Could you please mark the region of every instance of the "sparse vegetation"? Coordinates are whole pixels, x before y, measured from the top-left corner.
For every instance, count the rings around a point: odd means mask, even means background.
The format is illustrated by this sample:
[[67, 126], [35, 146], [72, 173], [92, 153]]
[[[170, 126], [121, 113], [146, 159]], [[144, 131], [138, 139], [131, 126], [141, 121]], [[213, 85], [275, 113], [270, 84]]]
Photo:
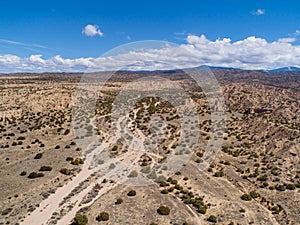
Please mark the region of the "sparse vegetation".
[[170, 211], [169, 207], [165, 206], [161, 206], [157, 209], [157, 213], [160, 215], [169, 215]]
[[28, 176], [28, 178], [32, 179], [42, 177], [45, 175], [43, 173], [31, 172]]
[[134, 190], [130, 190], [127, 194], [127, 196], [135, 196], [136, 195], [136, 191]]
[[100, 222], [101, 221], [108, 221], [109, 219], [109, 213], [105, 212], [101, 212], [96, 218], [96, 220]]
[[72, 225], [87, 225], [88, 223], [88, 219], [86, 215], [82, 214], [78, 214], [74, 217]]
[[217, 221], [217, 217], [213, 215], [210, 215], [207, 219], [207, 221], [214, 223], [218, 222]]
[[34, 158], [35, 159], [41, 159], [43, 155], [42, 153], [37, 153]]

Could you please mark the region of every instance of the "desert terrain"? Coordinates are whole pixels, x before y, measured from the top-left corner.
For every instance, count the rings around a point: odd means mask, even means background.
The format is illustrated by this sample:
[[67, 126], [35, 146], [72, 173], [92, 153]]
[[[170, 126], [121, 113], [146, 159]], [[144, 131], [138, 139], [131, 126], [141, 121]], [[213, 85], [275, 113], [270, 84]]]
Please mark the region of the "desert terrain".
[[[190, 224], [271, 224], [300, 224], [300, 72], [270, 72], [233, 69], [212, 69], [224, 98], [224, 130], [216, 128], [211, 118], [212, 110], [208, 100], [209, 96], [183, 71], [165, 71], [139, 72], [119, 71], [107, 80], [94, 99], [92, 111], [88, 111], [90, 102], [85, 99], [90, 90], [83, 90], [86, 83], [85, 74], [52, 73], [34, 74], [6, 74], [0, 75], [0, 173], [0, 224], [31, 224], [35, 225], [58, 224], [139, 224], [143, 225]], [[155, 83], [151, 90], [146, 82], [143, 87], [144, 78], [154, 77], [171, 80], [192, 98], [186, 101], [180, 91], [169, 92], [162, 80], [158, 80], [162, 85]], [[178, 103], [183, 103], [183, 113], [196, 111], [198, 116], [184, 122], [188, 133], [180, 146], [183, 127], [178, 108], [167, 101], [168, 97], [178, 99]], [[206, 157], [207, 146], [218, 131], [221, 137], [220, 146], [211, 158]], [[153, 92], [157, 95], [134, 100], [136, 93], [149, 95]], [[174, 162], [165, 162], [171, 158], [180, 162], [174, 166]], [[203, 162], [209, 162], [208, 166], [202, 167]], [[154, 122], [156, 130], [150, 129]], [[159, 94], [167, 97], [162, 99]]]

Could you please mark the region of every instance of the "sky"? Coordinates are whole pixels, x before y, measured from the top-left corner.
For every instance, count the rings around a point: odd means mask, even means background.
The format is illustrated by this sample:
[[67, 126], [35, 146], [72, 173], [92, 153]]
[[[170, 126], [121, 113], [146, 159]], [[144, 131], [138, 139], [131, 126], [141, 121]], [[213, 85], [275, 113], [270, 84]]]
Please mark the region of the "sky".
[[[69, 71], [86, 70], [90, 68], [97, 70], [106, 70], [124, 66], [141, 61], [158, 60], [184, 67], [202, 65], [224, 66], [251, 69], [269, 69], [287, 66], [300, 66], [300, 0], [281, 1], [277, 0], [270, 1], [266, 0], [242, 1], [231, 0], [223, 1], [219, 0], [209, 1], [115, 1], [95, 1], [91, 0], [79, 1], [59, 1], [55, 0], [35, 1], [11, 1], [1, 1], [0, 14], [0, 72], [14, 72]], [[179, 46], [165, 45], [159, 49], [147, 46], [145, 50], [132, 54], [137, 45], [128, 43], [146, 41], [153, 40], [175, 43]], [[129, 48], [120, 55], [111, 56], [107, 52], [125, 44], [129, 44]], [[141, 42], [146, 45], [150, 42]], [[186, 54], [188, 50], [191, 55]]]

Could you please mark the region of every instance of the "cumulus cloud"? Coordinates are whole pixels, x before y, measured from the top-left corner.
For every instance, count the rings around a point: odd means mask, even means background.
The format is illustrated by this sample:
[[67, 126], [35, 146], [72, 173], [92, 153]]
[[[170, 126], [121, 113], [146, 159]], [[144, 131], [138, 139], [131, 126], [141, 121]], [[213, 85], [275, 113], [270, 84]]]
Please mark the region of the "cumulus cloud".
[[82, 31], [83, 34], [87, 36], [91, 36], [90, 37], [98, 35], [102, 37], [104, 36], [103, 32], [99, 29], [99, 26], [95, 24], [96, 25], [87, 24], [89, 25], [86, 25]]
[[265, 14], [265, 10], [263, 9], [257, 9], [257, 10], [252, 12], [251, 11], [252, 15], [258, 15], [256, 16], [264, 15]]
[[300, 46], [292, 44], [293, 39], [283, 38], [273, 42], [269, 42], [262, 38], [252, 36], [238, 41], [233, 41], [229, 38], [225, 38], [214, 40], [210, 40], [204, 35], [188, 35], [186, 39], [186, 43], [176, 46], [177, 45], [163, 44], [158, 48], [152, 43], [145, 42], [145, 46], [139, 42], [127, 51], [121, 51], [117, 54], [95, 58], [82, 58], [68, 59], [59, 55], [46, 59], [39, 55], [32, 55], [27, 58], [23, 58], [13, 55], [0, 55], [0, 72], [38, 72], [49, 71], [84, 72], [96, 71], [115, 70], [124, 68], [137, 69], [147, 69], [151, 70], [158, 69], [187, 68], [201, 65], [231, 67], [247, 69], [271, 69], [280, 67], [293, 66], [300, 67]]
[[1, 64], [8, 65], [12, 65], [16, 64], [20, 62], [20, 57], [13, 55], [3, 55], [1, 56], [0, 54], [0, 64], [3, 63]]

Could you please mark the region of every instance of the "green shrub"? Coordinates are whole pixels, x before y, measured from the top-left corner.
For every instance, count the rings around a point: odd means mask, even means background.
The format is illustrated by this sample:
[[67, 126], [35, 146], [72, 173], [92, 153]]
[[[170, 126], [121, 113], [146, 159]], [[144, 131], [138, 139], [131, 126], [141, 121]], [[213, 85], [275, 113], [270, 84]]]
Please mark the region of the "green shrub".
[[41, 159], [43, 155], [43, 153], [37, 153], [34, 158], [35, 159]]
[[52, 167], [50, 166], [43, 166], [38, 170], [41, 171], [51, 171], [52, 169]]
[[80, 214], [78, 214], [74, 217], [72, 225], [87, 225], [88, 223], [88, 219], [86, 215]]
[[65, 168], [61, 168], [60, 170], [60, 174], [61, 173], [65, 175], [70, 175], [71, 173], [71, 171], [69, 169]]
[[123, 199], [122, 198], [118, 198], [115, 203], [116, 204], [122, 204], [123, 203]]
[[71, 161], [72, 166], [73, 165], [77, 165], [85, 163], [83, 162], [85, 161], [81, 158], [77, 158]]
[[28, 177], [28, 178], [32, 179], [42, 177], [45, 175], [43, 173], [39, 173], [33, 172], [29, 174]]
[[197, 211], [202, 214], [205, 214], [207, 210], [207, 206], [205, 205], [199, 205]]
[[214, 176], [217, 177], [223, 177], [224, 176], [224, 172], [223, 171], [219, 171], [215, 173]]
[[245, 213], [246, 211], [246, 210], [242, 208], [238, 211], [241, 213]]
[[285, 191], [286, 189], [287, 188], [283, 185], [276, 185], [275, 188], [276, 190], [281, 191]]
[[257, 178], [257, 180], [263, 182], [263, 181], [267, 181], [268, 180], [268, 176], [266, 174], [264, 175], [263, 175]]
[[20, 174], [20, 176], [24, 176], [28, 173], [26, 171], [22, 171]]
[[281, 173], [275, 168], [271, 170], [271, 173], [276, 176], [277, 176]]
[[127, 194], [127, 196], [135, 196], [136, 195], [136, 191], [134, 190], [130, 190]]
[[165, 206], [161, 206], [157, 209], [157, 213], [160, 215], [169, 215], [170, 211], [169, 207]]
[[170, 192], [166, 189], [163, 189], [161, 192], [161, 194], [168, 194]]
[[271, 210], [273, 214], [279, 214], [282, 209], [282, 208], [277, 205], [275, 206], [274, 206], [269, 210]]
[[257, 198], [261, 196], [257, 193], [258, 192], [253, 191], [252, 191], [249, 193], [252, 198]]
[[70, 156], [66, 158], [66, 161], [73, 161], [74, 160], [72, 156], [71, 158]]
[[217, 222], [217, 217], [213, 215], [210, 215], [207, 220], [207, 221], [215, 223]]
[[250, 194], [243, 194], [241, 197], [242, 200], [247, 201], [251, 201], [252, 199], [252, 198]]
[[286, 187], [288, 190], [295, 190], [296, 189], [296, 185], [294, 184], [287, 184]]
[[138, 176], [138, 172], [134, 170], [133, 172], [132, 170], [128, 176], [130, 178], [137, 177]]
[[96, 218], [96, 220], [100, 222], [101, 221], [108, 221], [109, 219], [109, 213], [105, 212], [101, 212]]
[[165, 187], [171, 185], [169, 183], [163, 180], [161, 181], [160, 182], [160, 187]]

